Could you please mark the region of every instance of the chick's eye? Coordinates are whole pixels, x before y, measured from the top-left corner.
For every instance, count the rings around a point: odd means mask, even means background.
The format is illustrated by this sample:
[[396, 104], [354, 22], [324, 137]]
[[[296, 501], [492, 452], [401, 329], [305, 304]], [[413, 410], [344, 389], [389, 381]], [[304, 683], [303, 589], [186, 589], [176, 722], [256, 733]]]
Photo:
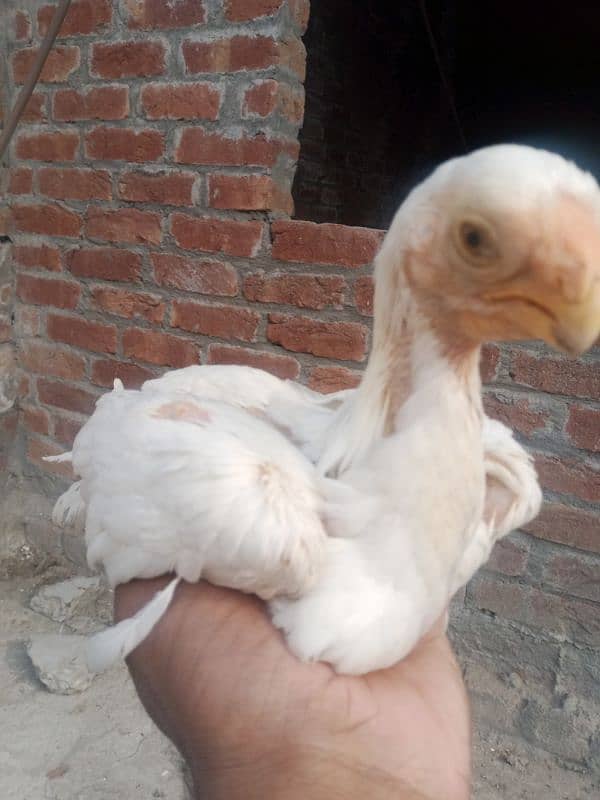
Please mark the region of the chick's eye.
[[494, 235], [483, 223], [468, 221], [464, 221], [460, 226], [458, 231], [461, 248], [466, 256], [478, 261], [483, 260], [492, 260], [498, 257], [498, 250]]
[[463, 239], [468, 248], [472, 250], [477, 250], [481, 246], [483, 239], [481, 232], [477, 228], [471, 227], [467, 227], [463, 233]]

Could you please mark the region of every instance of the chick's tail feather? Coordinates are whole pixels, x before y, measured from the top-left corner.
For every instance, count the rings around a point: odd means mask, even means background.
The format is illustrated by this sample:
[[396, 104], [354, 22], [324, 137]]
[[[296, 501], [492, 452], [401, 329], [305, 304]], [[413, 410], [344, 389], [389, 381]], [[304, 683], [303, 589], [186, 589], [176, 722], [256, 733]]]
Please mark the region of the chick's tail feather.
[[86, 655], [89, 669], [94, 672], [100, 672], [108, 668], [120, 659], [124, 659], [146, 638], [168, 609], [176, 588], [182, 578], [176, 577], [148, 603], [133, 616], [93, 636], [87, 644]]
[[55, 456], [45, 456], [41, 459], [49, 463], [72, 463], [72, 451], [69, 451]]

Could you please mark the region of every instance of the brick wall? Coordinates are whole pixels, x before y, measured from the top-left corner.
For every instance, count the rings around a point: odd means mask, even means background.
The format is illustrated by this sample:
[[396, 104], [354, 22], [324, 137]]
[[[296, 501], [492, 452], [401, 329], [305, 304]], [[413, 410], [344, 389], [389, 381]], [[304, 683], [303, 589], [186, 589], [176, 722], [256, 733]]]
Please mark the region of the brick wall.
[[[305, 52], [300, 38], [307, 22], [308, 0], [75, 0], [13, 145], [6, 177], [17, 297], [13, 332], [1, 307], [4, 339], [15, 339], [19, 360], [23, 474], [32, 490], [55, 496], [69, 474], [66, 466], [44, 464], [42, 456], [66, 449], [101, 393], [119, 376], [131, 387], [167, 369], [194, 363], [246, 363], [325, 391], [357, 384], [368, 351], [372, 308], [371, 263], [382, 236], [381, 231], [290, 219], [290, 191], [299, 150], [298, 131], [302, 120]], [[600, 535], [600, 354], [598, 350], [578, 361], [568, 361], [538, 346], [488, 347], [485, 353], [486, 402], [490, 413], [511, 424], [536, 455], [547, 498], [545, 509], [530, 529], [505, 541], [455, 605], [455, 631], [480, 711], [492, 725], [541, 745], [569, 764], [599, 770]], [[53, 10], [40, 2], [6, 20], [14, 34], [8, 85], [14, 98]]]
[[[18, 420], [18, 410], [15, 403], [16, 397], [16, 373], [15, 350], [12, 329], [12, 316], [14, 304], [14, 272], [11, 255], [10, 241], [8, 237], [8, 209], [0, 204], [0, 498], [5, 491], [14, 449]], [[0, 131], [3, 126], [8, 102], [7, 81], [7, 66], [4, 59], [0, 59]], [[7, 52], [9, 45], [9, 35], [7, 29], [0, 29], [0, 52]], [[7, 188], [7, 178], [5, 171], [0, 173], [0, 198], [5, 195]], [[0, 536], [3, 528], [0, 523]]]

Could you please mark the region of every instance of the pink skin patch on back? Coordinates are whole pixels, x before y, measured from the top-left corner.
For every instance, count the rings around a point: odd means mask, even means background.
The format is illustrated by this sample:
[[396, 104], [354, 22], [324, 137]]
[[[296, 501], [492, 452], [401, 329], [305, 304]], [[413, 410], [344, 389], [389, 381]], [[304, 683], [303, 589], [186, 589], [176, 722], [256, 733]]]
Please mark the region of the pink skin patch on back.
[[152, 416], [156, 418], [167, 419], [175, 421], [182, 421], [201, 425], [205, 425], [211, 422], [211, 416], [206, 410], [188, 401], [179, 401], [165, 404], [154, 411]]

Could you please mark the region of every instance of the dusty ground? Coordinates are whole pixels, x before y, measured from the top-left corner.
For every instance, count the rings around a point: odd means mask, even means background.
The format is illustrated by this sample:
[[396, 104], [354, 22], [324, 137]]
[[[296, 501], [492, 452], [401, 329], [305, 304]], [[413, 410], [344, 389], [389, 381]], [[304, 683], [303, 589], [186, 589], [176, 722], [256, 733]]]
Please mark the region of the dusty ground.
[[29, 609], [28, 600], [41, 583], [58, 581], [65, 576], [65, 571], [54, 566], [41, 575], [23, 575], [0, 580], [0, 728], [0, 797], [4, 800], [146, 800], [154, 798], [165, 800], [182, 800], [186, 797], [179, 758], [170, 745], [152, 724], [141, 708], [124, 667], [115, 668], [96, 678], [90, 688], [81, 694], [65, 695], [51, 694], [37, 679], [26, 651], [26, 644], [31, 635], [60, 631], [62, 626]]
[[[81, 800], [142, 799], [183, 800], [187, 797], [179, 757], [142, 711], [124, 667], [117, 667], [98, 677], [85, 692], [66, 696], [50, 693], [37, 679], [25, 647], [32, 636], [41, 633], [67, 632], [69, 628], [29, 609], [30, 598], [43, 586], [68, 578], [69, 568], [51, 561], [39, 563], [32, 557], [0, 565], [0, 703], [2, 723], [0, 727], [0, 797], [4, 800]], [[560, 769], [547, 754], [487, 730], [480, 730], [475, 741], [475, 761], [474, 800], [585, 800], [598, 796], [589, 777]], [[78, 626], [86, 628], [86, 613], [91, 628], [91, 615], [105, 614], [107, 608], [79, 609]]]

